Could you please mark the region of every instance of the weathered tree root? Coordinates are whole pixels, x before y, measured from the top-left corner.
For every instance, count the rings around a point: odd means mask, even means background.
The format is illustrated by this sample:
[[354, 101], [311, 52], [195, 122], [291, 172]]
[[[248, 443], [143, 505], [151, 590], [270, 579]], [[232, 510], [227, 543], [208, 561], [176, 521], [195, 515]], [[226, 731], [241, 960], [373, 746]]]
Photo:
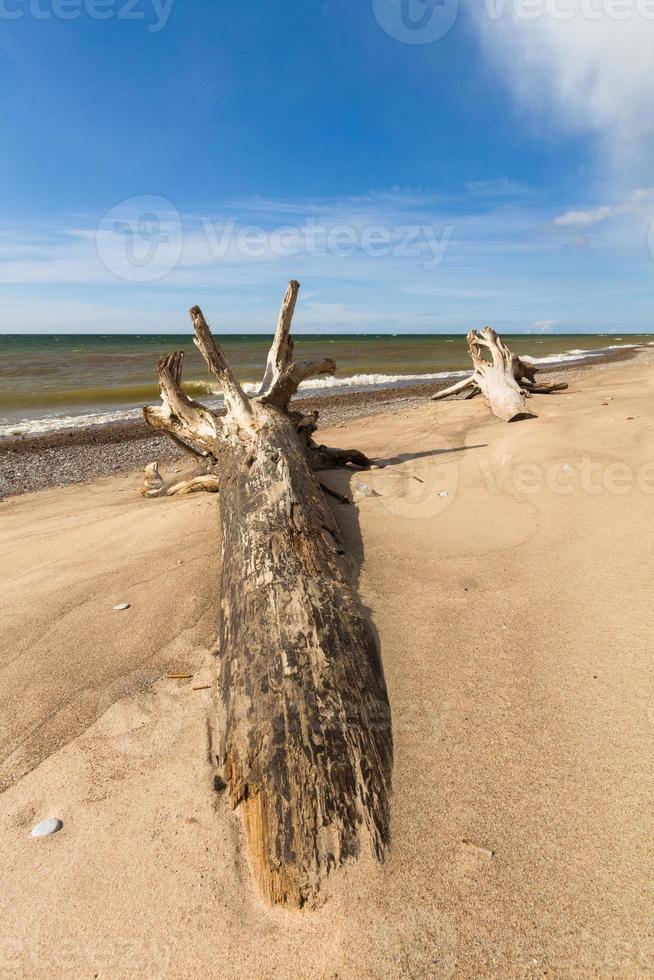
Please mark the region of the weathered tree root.
[[[441, 400], [455, 394], [466, 392], [466, 400], [482, 394], [491, 411], [499, 418], [507, 422], [526, 417], [534, 417], [528, 412], [525, 399], [533, 394], [546, 394], [567, 389], [568, 385], [564, 383], [535, 383], [536, 366], [520, 358], [511, 351], [492, 328], [486, 327], [478, 333], [473, 330], [467, 336], [470, 354], [475, 369], [471, 376], [432, 396], [432, 400]], [[490, 351], [492, 363], [483, 357], [482, 347]]]
[[205, 492], [216, 493], [220, 490], [219, 476], [208, 472], [205, 467], [198, 467], [187, 479], [164, 481], [157, 462], [152, 462], [145, 467], [145, 478], [141, 493], [145, 497], [151, 498], [178, 495], [182, 496], [197, 492]]
[[[288, 410], [291, 398], [302, 379], [334, 370], [333, 362], [299, 365], [292, 362], [291, 320], [300, 284], [291, 281], [285, 297], [260, 393], [250, 398], [242, 390], [198, 307], [191, 309], [196, 343], [223, 393], [227, 412], [222, 419], [187, 397], [181, 386], [181, 353], [159, 359], [162, 406], [143, 410], [147, 421], [214, 466], [219, 475], [222, 552], [219, 627], [219, 745], [214, 748], [233, 806], [241, 806], [253, 875], [268, 900], [299, 905], [315, 899], [324, 877], [367, 846], [382, 860], [388, 842], [392, 760], [390, 709], [375, 634], [361, 607], [342, 558], [345, 544], [314, 471], [331, 464], [368, 466], [366, 457], [353, 451], [329, 450], [312, 442], [317, 420]], [[156, 463], [148, 472], [153, 492], [158, 489]]]

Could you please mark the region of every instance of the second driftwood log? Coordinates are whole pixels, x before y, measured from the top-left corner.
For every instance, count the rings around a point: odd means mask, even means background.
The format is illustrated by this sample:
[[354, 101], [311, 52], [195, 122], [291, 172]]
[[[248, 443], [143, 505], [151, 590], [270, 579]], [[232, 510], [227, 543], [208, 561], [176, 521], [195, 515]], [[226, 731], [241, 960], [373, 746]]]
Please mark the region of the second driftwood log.
[[[567, 389], [567, 383], [546, 384], [535, 382], [536, 367], [530, 362], [515, 355], [492, 328], [486, 327], [479, 332], [472, 330], [467, 336], [469, 351], [473, 364], [473, 374], [452, 386], [433, 395], [432, 400], [441, 400], [455, 394], [466, 392], [466, 397], [471, 398], [481, 393], [494, 415], [506, 422], [532, 416], [527, 407], [526, 400], [531, 394], [545, 394]], [[490, 351], [491, 361], [483, 356], [483, 349]]]

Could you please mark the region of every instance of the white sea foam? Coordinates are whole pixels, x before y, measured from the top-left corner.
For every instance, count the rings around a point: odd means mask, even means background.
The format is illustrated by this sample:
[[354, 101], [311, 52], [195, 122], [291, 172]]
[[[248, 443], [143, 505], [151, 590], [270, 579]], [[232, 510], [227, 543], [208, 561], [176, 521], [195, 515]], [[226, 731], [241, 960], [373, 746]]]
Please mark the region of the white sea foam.
[[557, 354], [539, 357], [530, 357], [522, 355], [522, 359], [536, 365], [566, 363], [588, 359], [604, 355], [609, 351], [626, 348], [633, 348], [634, 344], [614, 344], [601, 348], [592, 350], [586, 349], [572, 349], [561, 354]]
[[73, 428], [84, 428], [89, 426], [142, 419], [142, 409], [116, 409], [111, 411], [87, 412], [83, 414], [72, 414], [48, 416], [42, 418], [30, 419], [0, 420], [0, 437], [6, 437], [14, 435], [33, 435]]
[[[366, 374], [359, 374], [343, 377], [327, 376], [309, 379], [301, 383], [300, 388], [303, 394], [310, 392], [319, 392], [327, 389], [350, 388], [389, 387], [433, 382], [465, 374], [464, 371], [446, 371], [426, 374], [384, 374], [380, 373]], [[246, 382], [242, 385], [247, 394], [255, 394], [258, 390], [260, 383]]]

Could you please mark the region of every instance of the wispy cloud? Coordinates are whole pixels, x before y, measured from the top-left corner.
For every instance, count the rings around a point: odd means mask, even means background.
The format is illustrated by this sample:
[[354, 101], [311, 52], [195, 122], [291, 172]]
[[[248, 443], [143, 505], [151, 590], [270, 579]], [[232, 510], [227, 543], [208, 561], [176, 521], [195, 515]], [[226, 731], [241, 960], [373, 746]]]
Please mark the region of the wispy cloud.
[[[75, 214], [70, 220], [17, 224], [0, 233], [0, 281], [4, 287], [0, 329], [134, 331], [185, 330], [187, 307], [198, 301], [219, 318], [219, 330], [270, 331], [283, 285], [290, 277], [301, 279], [304, 289], [297, 317], [297, 330], [465, 331], [488, 321], [506, 329], [554, 330], [582, 324], [610, 326], [611, 304], [600, 304], [601, 324], [594, 311], [599, 279], [603, 287], [621, 276], [617, 263], [597, 265], [620, 250], [647, 281], [653, 270], [642, 233], [630, 234], [623, 223], [609, 221], [609, 214], [645, 214], [654, 192], [643, 189], [617, 205], [601, 204], [586, 213], [580, 209], [553, 217], [538, 195], [525, 194], [522, 188], [503, 180], [496, 195], [489, 180], [484, 192], [449, 196], [395, 190], [352, 198], [308, 200], [288, 199], [227, 202], [210, 214], [181, 214], [168, 202], [134, 200], [106, 218]], [[601, 241], [583, 242], [594, 249], [595, 264], [571, 282], [571, 263], [585, 263], [584, 250], [576, 249], [572, 260], [568, 231], [593, 230], [593, 222], [603, 229]]]
[[505, 177], [496, 179], [472, 181], [466, 184], [466, 189], [470, 195], [481, 198], [522, 197], [531, 193], [530, 188], [523, 184]]
[[495, 207], [485, 202], [477, 208], [457, 197], [391, 192], [355, 198], [312, 200], [253, 200], [228, 203], [212, 214], [180, 214], [164, 199], [133, 199], [103, 218], [77, 216], [67, 223], [17, 224], [0, 235], [0, 282], [7, 284], [83, 284], [160, 283], [168, 285], [214, 286], [226, 277], [280, 275], [279, 270], [291, 264], [300, 271], [320, 270], [321, 278], [351, 279], [359, 276], [371, 280], [406, 275], [428, 278], [448, 259], [552, 248], [552, 242], [538, 230], [544, 216], [504, 197]]
[[609, 206], [602, 206], [597, 208], [589, 210], [583, 210], [569, 211], [559, 216], [554, 219], [554, 225], [558, 227], [586, 227], [594, 225], [623, 212], [622, 209]]
[[627, 200], [617, 204], [607, 204], [584, 210], [570, 210], [556, 217], [553, 222], [556, 227], [567, 228], [587, 228], [613, 219], [630, 216], [651, 221], [654, 216], [654, 188], [645, 188], [634, 191]]

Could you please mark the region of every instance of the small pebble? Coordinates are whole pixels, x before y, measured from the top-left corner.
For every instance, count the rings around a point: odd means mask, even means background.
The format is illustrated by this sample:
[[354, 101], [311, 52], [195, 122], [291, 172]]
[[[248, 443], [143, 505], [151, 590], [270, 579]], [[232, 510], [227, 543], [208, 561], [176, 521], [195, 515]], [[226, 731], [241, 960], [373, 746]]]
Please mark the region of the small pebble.
[[443, 491], [442, 491], [438, 493], [439, 498], [440, 497], [445, 497], [449, 496], [449, 492]]
[[122, 611], [126, 610], [130, 608], [130, 604], [128, 603], [120, 603], [122, 604], [118, 604], [113, 607], [114, 611]]
[[49, 836], [59, 831], [63, 826], [63, 822], [56, 818], [50, 818], [43, 821], [34, 827], [31, 832], [32, 837], [36, 838]]

